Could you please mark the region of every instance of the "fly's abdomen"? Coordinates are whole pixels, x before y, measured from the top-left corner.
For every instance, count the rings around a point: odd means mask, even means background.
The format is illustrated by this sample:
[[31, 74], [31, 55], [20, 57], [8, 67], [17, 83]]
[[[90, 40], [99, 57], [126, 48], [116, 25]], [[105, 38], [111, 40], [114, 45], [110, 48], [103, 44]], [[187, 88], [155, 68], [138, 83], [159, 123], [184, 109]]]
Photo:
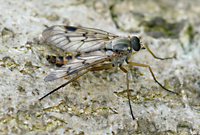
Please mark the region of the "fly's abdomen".
[[62, 57], [64, 56], [56, 56], [46, 55], [46, 57], [47, 61], [48, 61], [53, 64], [54, 64], [59, 67], [61, 67], [61, 66], [66, 64], [67, 63], [72, 59], [76, 58], [81, 55], [68, 56]]

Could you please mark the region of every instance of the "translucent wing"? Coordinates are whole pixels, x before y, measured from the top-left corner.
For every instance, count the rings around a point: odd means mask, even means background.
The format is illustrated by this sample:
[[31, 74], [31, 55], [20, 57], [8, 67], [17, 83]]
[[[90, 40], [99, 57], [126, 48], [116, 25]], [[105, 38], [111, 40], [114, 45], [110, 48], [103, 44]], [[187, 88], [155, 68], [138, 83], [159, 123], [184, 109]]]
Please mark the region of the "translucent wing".
[[115, 57], [114, 54], [115, 53], [112, 53], [108, 55], [105, 54], [107, 53], [100, 51], [95, 51], [93, 52], [85, 53], [79, 56], [78, 57], [71, 60], [66, 64], [64, 65], [60, 68], [54, 71], [47, 76], [44, 80], [47, 81], [51, 81], [60, 78], [65, 77], [82, 70], [85, 69], [86, 69], [97, 64], [102, 63], [113, 57]]
[[97, 50], [102, 48], [105, 44], [104, 42], [110, 40], [118, 36], [107, 32], [102, 30], [90, 28], [80, 27], [66, 26], [57, 25], [49, 27], [43, 31], [42, 35], [45, 41], [50, 44], [54, 45], [68, 52], [88, 52]]

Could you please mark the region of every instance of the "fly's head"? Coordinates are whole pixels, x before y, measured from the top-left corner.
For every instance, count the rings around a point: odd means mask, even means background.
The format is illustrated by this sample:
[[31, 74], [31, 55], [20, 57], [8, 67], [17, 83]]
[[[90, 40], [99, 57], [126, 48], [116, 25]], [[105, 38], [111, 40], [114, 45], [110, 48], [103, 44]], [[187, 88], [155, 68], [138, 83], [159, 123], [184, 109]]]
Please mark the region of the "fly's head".
[[137, 52], [138, 51], [141, 49], [141, 46], [139, 38], [135, 36], [133, 36], [130, 38], [131, 44], [131, 46], [133, 50]]

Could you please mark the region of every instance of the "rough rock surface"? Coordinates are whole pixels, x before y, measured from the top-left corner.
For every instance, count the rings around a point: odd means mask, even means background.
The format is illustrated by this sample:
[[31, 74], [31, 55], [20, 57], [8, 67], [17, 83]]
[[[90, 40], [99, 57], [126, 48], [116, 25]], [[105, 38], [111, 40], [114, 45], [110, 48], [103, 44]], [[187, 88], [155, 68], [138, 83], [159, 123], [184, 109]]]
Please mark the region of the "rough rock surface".
[[[105, 0], [97, 1], [93, 1], [47, 0], [43, 1], [39, 0], [29, 1], [20, 0], [16, 1], [1, 0], [0, 13], [0, 94], [0, 134], [77, 134], [81, 135], [86, 134], [132, 134], [136, 133], [141, 134], [200, 134], [200, 53], [200, 4], [199, 0], [194, 0], [190, 1], [184, 0], [151, 0], [109, 1]], [[133, 121], [131, 117], [126, 94], [126, 83], [125, 74], [117, 68], [110, 70], [92, 72], [88, 73], [77, 80], [39, 102], [38, 99], [53, 89], [66, 82], [65, 78], [50, 82], [44, 82], [44, 77], [57, 68], [45, 60], [45, 54], [50, 52], [55, 54], [64, 53], [59, 50], [54, 50], [51, 46], [47, 45], [42, 41], [41, 34], [45, 28], [44, 25], [59, 25], [57, 24], [80, 26], [102, 29], [122, 36], [135, 35], [140, 37], [143, 44], [147, 45], [158, 57], [168, 57], [176, 54], [177, 59], [165, 60], [163, 61], [155, 59], [145, 50], [144, 50], [132, 56], [131, 61], [150, 65], [157, 79], [167, 88], [176, 91], [180, 95], [175, 95], [164, 90], [157, 84], [154, 81], [148, 69], [140, 67], [124, 66], [129, 72], [129, 81], [131, 90], [131, 104], [137, 121]]]

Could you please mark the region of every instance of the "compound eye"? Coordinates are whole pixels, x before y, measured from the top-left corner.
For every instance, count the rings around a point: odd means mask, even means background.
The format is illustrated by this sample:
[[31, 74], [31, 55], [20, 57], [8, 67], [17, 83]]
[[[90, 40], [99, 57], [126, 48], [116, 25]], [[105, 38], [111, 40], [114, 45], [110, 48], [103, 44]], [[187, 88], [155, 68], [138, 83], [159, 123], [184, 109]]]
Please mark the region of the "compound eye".
[[139, 38], [135, 36], [133, 36], [130, 38], [132, 47], [134, 51], [139, 51], [141, 47]]

